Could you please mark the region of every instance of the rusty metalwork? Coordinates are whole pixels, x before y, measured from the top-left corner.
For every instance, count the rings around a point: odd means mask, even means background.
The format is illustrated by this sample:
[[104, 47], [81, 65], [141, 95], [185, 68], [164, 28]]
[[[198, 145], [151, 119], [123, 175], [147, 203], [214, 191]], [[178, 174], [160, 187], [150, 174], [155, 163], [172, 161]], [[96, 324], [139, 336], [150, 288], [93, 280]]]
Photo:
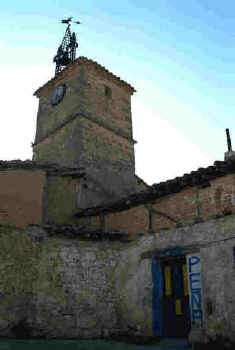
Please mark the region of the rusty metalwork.
[[[65, 67], [70, 63], [75, 60], [76, 56], [76, 49], [78, 45], [75, 32], [72, 33], [70, 28], [72, 20], [72, 16], [67, 19], [63, 19], [60, 23], [67, 24], [67, 26], [62, 42], [59, 47], [57, 51], [57, 53], [53, 60], [56, 64], [55, 72], [55, 76]], [[76, 21], [72, 23], [80, 24], [80, 22]]]
[[232, 151], [232, 147], [231, 140], [229, 132], [229, 129], [226, 129], [227, 140], [228, 150], [230, 153]]

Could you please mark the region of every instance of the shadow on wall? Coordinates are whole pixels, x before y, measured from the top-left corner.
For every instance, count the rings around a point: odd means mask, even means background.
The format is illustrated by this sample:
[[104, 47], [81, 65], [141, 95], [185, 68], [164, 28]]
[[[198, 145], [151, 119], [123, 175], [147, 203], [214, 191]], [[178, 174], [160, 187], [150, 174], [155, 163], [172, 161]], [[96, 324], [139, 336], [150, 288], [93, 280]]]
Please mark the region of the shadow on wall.
[[28, 339], [32, 337], [32, 329], [27, 322], [26, 318], [24, 318], [20, 320], [11, 330], [16, 339]]

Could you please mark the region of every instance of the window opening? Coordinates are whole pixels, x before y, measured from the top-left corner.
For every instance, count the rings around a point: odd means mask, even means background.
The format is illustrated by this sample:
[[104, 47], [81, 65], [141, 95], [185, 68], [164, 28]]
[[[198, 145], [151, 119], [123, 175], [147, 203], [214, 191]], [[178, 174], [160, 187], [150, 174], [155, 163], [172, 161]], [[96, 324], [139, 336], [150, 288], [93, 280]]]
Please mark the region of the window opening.
[[105, 85], [104, 88], [105, 92], [105, 96], [108, 98], [111, 98], [112, 96], [112, 92], [111, 88]]

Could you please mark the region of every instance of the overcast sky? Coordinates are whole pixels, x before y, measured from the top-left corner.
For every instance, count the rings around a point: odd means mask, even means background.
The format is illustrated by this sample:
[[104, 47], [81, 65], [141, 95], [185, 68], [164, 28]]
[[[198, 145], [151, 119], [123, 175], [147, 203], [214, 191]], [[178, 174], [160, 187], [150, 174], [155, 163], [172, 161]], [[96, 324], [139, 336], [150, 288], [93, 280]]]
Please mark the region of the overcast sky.
[[229, 127], [232, 138], [235, 134], [235, 0], [147, 0], [121, 0], [117, 1], [103, 0], [96, 1], [58, 0], [22, 1], [10, 0], [0, 2], [0, 70], [1, 116], [0, 139], [0, 160], [32, 159], [31, 142], [34, 142], [38, 101], [33, 95], [34, 91], [54, 76], [53, 58], [66, 28], [60, 21], [64, 17], [72, 16], [83, 23], [79, 25], [74, 24], [72, 28], [77, 34], [79, 42], [77, 56], [84, 56], [96, 61], [135, 87], [137, 91], [132, 98], [132, 110], [134, 137], [138, 142], [135, 147], [136, 163], [136, 173], [149, 184], [167, 180], [206, 166], [213, 165], [215, 160], [224, 160], [224, 153], [227, 149], [225, 129]]

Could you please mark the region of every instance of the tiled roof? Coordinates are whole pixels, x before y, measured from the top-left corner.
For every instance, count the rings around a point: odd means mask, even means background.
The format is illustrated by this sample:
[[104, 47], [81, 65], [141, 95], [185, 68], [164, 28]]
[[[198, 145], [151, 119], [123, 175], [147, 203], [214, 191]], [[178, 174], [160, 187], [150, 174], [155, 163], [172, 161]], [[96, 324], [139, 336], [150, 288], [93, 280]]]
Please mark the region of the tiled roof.
[[112, 73], [103, 66], [96, 62], [83, 56], [79, 56], [76, 60], [72, 62], [68, 65], [57, 75], [51, 79], [49, 81], [34, 92], [34, 95], [38, 96], [39, 93], [45, 88], [55, 84], [55, 82], [60, 80], [65, 76], [67, 72], [71, 71], [74, 68], [79, 65], [88, 65], [90, 64], [94, 66], [97, 71], [100, 71], [117, 83], [120, 85], [124, 86], [129, 89], [132, 93], [136, 92], [136, 90], [129, 84]]
[[83, 168], [76, 168], [60, 167], [58, 163], [42, 162], [34, 161], [27, 159], [29, 160], [22, 160], [18, 159], [16, 160], [6, 161], [0, 160], [0, 171], [4, 171], [11, 169], [44, 169], [46, 170], [48, 174], [54, 175], [69, 176], [79, 175], [81, 176], [85, 174], [85, 169]]
[[[124, 242], [128, 242], [130, 239], [127, 232], [117, 231], [119, 230], [113, 230], [105, 233], [102, 229], [88, 229], [82, 225], [70, 224], [57, 224], [48, 222], [40, 227], [45, 231], [41, 232], [37, 229], [38, 225], [29, 225], [28, 230], [29, 235], [36, 241], [40, 241], [39, 242], [48, 236], [54, 236], [52, 235], [62, 234], [66, 237], [73, 238], [77, 237], [90, 240], [118, 240]], [[36, 230], [33, 229], [36, 228]]]
[[163, 182], [150, 186], [147, 190], [132, 194], [128, 196], [110, 204], [106, 206], [99, 206], [85, 209], [77, 211], [75, 216], [80, 217], [93, 216], [108, 213], [125, 210], [135, 206], [149, 202], [158, 199], [167, 195], [179, 192], [185, 188], [191, 186], [196, 186], [206, 187], [210, 185], [209, 181], [221, 176], [224, 176], [231, 173], [235, 173], [235, 160], [230, 159], [226, 161], [216, 161], [213, 166], [210, 166], [206, 168], [200, 168], [196, 171], [192, 171], [190, 174], [185, 174], [181, 177], [177, 177], [174, 179]]
[[146, 187], [150, 187], [150, 185], [149, 185], [141, 178], [137, 175], [135, 173], [135, 176], [137, 180], [138, 183], [141, 184], [145, 185]]

